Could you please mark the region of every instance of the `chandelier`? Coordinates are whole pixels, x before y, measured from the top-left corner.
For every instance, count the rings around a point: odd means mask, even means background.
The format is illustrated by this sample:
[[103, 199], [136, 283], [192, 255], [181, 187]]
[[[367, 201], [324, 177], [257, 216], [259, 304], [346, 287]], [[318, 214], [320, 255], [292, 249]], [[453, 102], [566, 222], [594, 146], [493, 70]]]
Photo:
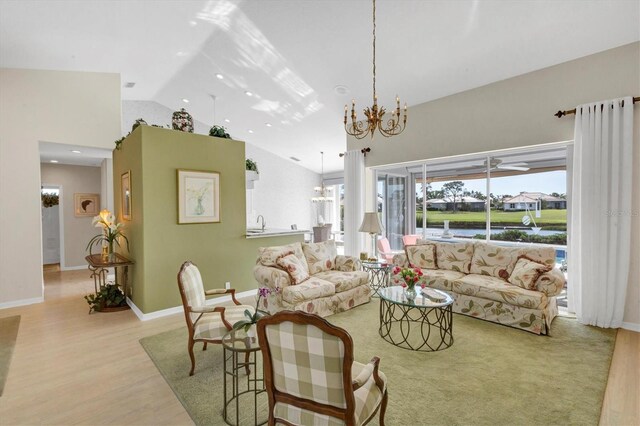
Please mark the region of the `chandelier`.
[[376, 1], [373, 0], [373, 106], [364, 109], [364, 114], [367, 121], [358, 121], [355, 110], [355, 100], [352, 100], [351, 119], [351, 124], [348, 125], [348, 108], [345, 104], [344, 126], [347, 134], [353, 136], [358, 139], [362, 139], [368, 135], [372, 138], [377, 129], [383, 136], [388, 137], [398, 135], [405, 129], [407, 118], [407, 106], [405, 102], [402, 124], [400, 121], [400, 100], [396, 95], [396, 106], [385, 126], [383, 121], [383, 117], [386, 112], [384, 107], [378, 107], [376, 89]]
[[333, 200], [330, 191], [324, 184], [323, 160], [324, 153], [321, 152], [322, 159], [321, 168], [321, 187], [315, 187], [314, 189], [317, 194], [315, 197], [312, 197], [311, 201], [317, 203], [332, 202]]

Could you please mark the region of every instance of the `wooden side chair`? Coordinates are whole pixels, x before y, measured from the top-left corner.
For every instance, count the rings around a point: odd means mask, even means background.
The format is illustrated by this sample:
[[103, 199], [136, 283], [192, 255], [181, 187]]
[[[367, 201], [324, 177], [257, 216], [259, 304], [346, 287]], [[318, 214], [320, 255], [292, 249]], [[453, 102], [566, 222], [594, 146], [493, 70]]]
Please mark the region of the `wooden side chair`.
[[[221, 343], [223, 337], [232, 327], [234, 323], [245, 318], [244, 312], [247, 308], [253, 314], [255, 307], [243, 305], [235, 298], [235, 289], [215, 289], [204, 291], [201, 275], [196, 265], [188, 261], [183, 263], [178, 274], [177, 278], [189, 335], [188, 348], [191, 364], [190, 376], [194, 374], [195, 366], [195, 359], [193, 349], [195, 342], [204, 342], [203, 350], [206, 350], [208, 343]], [[206, 296], [221, 296], [229, 293], [236, 306], [209, 306], [205, 305]]]
[[319, 316], [300, 311], [282, 311], [272, 316], [263, 318], [256, 324], [263, 358], [265, 383], [269, 402], [269, 425], [281, 424], [290, 425], [332, 424], [363, 425], [368, 423], [380, 408], [380, 425], [384, 425], [384, 419], [388, 397], [386, 376], [378, 370], [380, 359], [375, 357], [366, 365], [353, 361], [353, 341], [346, 331], [331, 324]]

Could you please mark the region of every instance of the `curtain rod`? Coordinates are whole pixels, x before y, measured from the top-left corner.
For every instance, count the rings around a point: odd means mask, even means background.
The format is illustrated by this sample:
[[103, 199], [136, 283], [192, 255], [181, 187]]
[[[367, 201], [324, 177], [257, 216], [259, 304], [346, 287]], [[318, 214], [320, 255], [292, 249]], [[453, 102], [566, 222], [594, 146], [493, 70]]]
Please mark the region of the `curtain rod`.
[[[366, 147], [366, 148], [361, 149], [361, 153], [363, 153], [366, 158], [366, 154], [371, 151], [371, 149], [370, 147]], [[342, 157], [346, 154], [346, 152], [343, 152], [339, 153], [339, 156]]]
[[[562, 111], [559, 111], [553, 115], [557, 117], [560, 118], [561, 118], [566, 115], [575, 114], [576, 114], [576, 110], [574, 107], [574, 109]], [[640, 97], [634, 97], [633, 99], [633, 103], [640, 102]], [[622, 106], [624, 106], [624, 99], [622, 102]]]

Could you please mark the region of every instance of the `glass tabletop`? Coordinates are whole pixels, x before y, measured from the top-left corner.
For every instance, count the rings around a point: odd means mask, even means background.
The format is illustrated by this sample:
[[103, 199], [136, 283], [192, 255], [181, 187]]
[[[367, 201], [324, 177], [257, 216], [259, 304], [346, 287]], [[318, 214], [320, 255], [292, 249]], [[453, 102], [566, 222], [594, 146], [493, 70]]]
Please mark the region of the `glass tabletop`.
[[379, 261], [361, 261], [362, 265], [365, 267], [373, 269], [383, 269], [391, 267], [391, 264], [385, 262]]
[[390, 287], [381, 288], [378, 293], [380, 297], [390, 302], [407, 306], [416, 307], [423, 307], [427, 308], [434, 307], [444, 307], [453, 303], [453, 299], [450, 295], [443, 291], [429, 288], [429, 292], [435, 292], [445, 300], [440, 301], [436, 301], [422, 294], [422, 288], [416, 285], [416, 292], [417, 294], [414, 300], [407, 299], [404, 288], [400, 286], [392, 286]]
[[260, 350], [257, 335], [256, 325], [254, 324], [247, 333], [243, 328], [237, 330], [232, 330], [223, 335], [222, 344], [225, 348], [235, 352], [252, 352]]

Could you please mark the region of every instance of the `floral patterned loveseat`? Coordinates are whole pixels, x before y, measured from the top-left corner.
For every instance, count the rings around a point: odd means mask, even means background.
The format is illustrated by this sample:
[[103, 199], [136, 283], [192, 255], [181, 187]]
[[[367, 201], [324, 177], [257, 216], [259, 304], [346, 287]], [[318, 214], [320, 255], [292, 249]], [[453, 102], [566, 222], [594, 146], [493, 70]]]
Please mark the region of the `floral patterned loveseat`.
[[282, 310], [300, 310], [324, 317], [369, 302], [371, 298], [368, 273], [359, 270], [360, 262], [354, 257], [337, 255], [334, 240], [319, 243], [297, 243], [281, 246], [259, 248], [253, 275], [261, 287], [267, 287], [273, 290], [266, 298], [261, 298], [259, 308], [273, 314]]
[[[518, 328], [537, 334], [548, 334], [551, 323], [558, 312], [556, 297], [563, 290], [565, 278], [561, 271], [555, 267], [555, 248], [542, 246], [518, 247], [500, 246], [483, 242], [446, 242], [426, 240], [418, 240], [417, 244], [405, 246], [405, 253], [394, 256], [393, 264], [402, 267], [411, 266], [420, 268], [424, 274], [420, 282], [424, 285], [449, 292], [454, 298], [453, 311], [459, 313]], [[400, 275], [392, 275], [392, 282], [396, 284], [403, 283]]]

